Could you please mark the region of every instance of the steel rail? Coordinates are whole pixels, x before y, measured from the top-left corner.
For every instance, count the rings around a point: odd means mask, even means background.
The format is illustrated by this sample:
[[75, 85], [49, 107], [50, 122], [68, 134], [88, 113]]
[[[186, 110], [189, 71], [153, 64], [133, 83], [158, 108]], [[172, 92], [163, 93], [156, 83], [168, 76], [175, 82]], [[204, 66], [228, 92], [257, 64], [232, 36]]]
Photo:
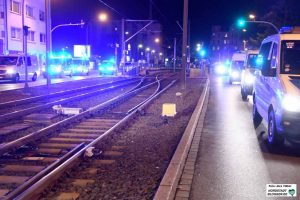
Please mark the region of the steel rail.
[[21, 105], [26, 103], [30, 103], [35, 101], [44, 99], [49, 98], [56, 97], [64, 95], [71, 94], [75, 92], [80, 92], [86, 90], [102, 87], [113, 84], [125, 82], [135, 80], [133, 79], [126, 79], [128, 80], [115, 81], [111, 81], [106, 83], [98, 84], [91, 86], [82, 87], [74, 89], [56, 92], [45, 95], [41, 95], [33, 97], [26, 98], [13, 101], [3, 102], [5, 103], [0, 103], [0, 108], [5, 108], [11, 106]]
[[[136, 110], [128, 115], [123, 119], [103, 134], [90, 143], [55, 169], [44, 177], [42, 178], [21, 194], [20, 195], [13, 198], [13, 199], [20, 200], [30, 200], [33, 198], [37, 198], [40, 193], [45, 189], [52, 183], [58, 179], [65, 171], [73, 166], [84, 154], [87, 149], [94, 146], [106, 137], [106, 136], [111, 134], [125, 125], [131, 120], [135, 118], [139, 113], [139, 112], [138, 108]], [[144, 102], [144, 104], [140, 106], [140, 109], [144, 109], [156, 98], [162, 94], [171, 87], [178, 81], [176, 80], [174, 81], [173, 81], [167, 86], [162, 90], [149, 98], [148, 97], [148, 101]], [[160, 82], [158, 85], [159, 85], [160, 88]]]
[[84, 148], [85, 144], [83, 143], [82, 143], [78, 145], [77, 146], [67, 153], [62, 157], [57, 160], [40, 172], [28, 180], [23, 184], [18, 187], [3, 198], [5, 200], [13, 199], [17, 196], [21, 194], [23, 191], [27, 189], [36, 182], [38, 181], [59, 166], [68, 159], [83, 148]]
[[111, 89], [115, 89], [129, 85], [137, 82], [137, 80], [129, 82], [128, 82], [125, 84], [120, 84], [115, 86], [111, 86], [107, 88], [105, 88], [91, 92], [86, 93], [77, 95], [72, 97], [60, 99], [60, 100], [55, 101], [32, 107], [20, 110], [5, 114], [1, 115], [0, 116], [0, 122], [5, 122], [11, 119], [17, 118], [17, 117], [26, 115], [31, 113], [37, 111], [47, 108], [49, 108], [54, 105], [58, 105], [81, 99], [92, 96], [98, 94], [107, 92], [113, 90]]
[[133, 91], [122, 94], [107, 101], [96, 106], [92, 107], [87, 110], [82, 112], [82, 113], [75, 115], [63, 120], [49, 126], [37, 131], [30, 134], [7, 143], [4, 143], [0, 144], [0, 155], [2, 155], [8, 151], [26, 144], [27, 143], [35, 139], [38, 139], [47, 135], [51, 133], [49, 132], [55, 131], [67, 126], [71, 123], [73, 123], [82, 119], [101, 110], [106, 110], [104, 109], [110, 108], [111, 105], [121, 102], [127, 98], [140, 92], [150, 87], [157, 82], [154, 82], [147, 85]]

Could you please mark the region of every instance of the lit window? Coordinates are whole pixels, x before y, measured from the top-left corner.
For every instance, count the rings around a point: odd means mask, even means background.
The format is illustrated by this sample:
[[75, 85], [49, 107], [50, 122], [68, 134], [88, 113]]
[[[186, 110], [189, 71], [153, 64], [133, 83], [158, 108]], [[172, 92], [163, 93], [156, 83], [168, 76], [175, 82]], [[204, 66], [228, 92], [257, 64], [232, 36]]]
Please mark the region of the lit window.
[[15, 39], [19, 39], [20, 41], [21, 37], [21, 28], [11, 27], [11, 38]]
[[45, 21], [45, 12], [40, 10], [39, 13], [39, 17], [40, 21]]
[[46, 43], [46, 35], [42, 33], [40, 33], [40, 43]]
[[10, 11], [13, 12], [20, 14], [21, 13], [20, 10], [21, 12], [20, 6], [20, 2], [14, 1], [15, 0], [10, 0]]
[[26, 6], [26, 16], [29, 17], [33, 18], [34, 17], [33, 12], [33, 8], [27, 5]]
[[33, 31], [28, 31], [28, 41], [34, 42], [35, 41], [34, 36], [35, 36], [35, 32]]

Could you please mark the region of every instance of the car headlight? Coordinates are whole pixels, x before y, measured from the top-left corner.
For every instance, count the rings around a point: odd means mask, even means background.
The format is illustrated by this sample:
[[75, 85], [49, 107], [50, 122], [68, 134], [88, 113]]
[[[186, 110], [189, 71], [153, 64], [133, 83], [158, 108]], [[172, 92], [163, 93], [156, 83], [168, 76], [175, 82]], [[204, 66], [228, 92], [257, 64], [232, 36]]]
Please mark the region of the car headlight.
[[250, 85], [254, 83], [255, 79], [255, 77], [251, 74], [252, 75], [249, 74], [245, 76], [245, 83]]
[[300, 97], [296, 96], [286, 95], [283, 99], [282, 104], [283, 108], [287, 111], [292, 112], [299, 112], [300, 110]]
[[224, 74], [226, 72], [225, 67], [224, 65], [218, 65], [216, 68], [216, 72], [219, 74]]
[[238, 78], [240, 75], [238, 71], [232, 71], [231, 76], [234, 78]]
[[15, 72], [15, 70], [13, 69], [8, 69], [6, 72], [9, 74], [14, 74]]
[[59, 73], [62, 71], [62, 66], [56, 66], [55, 69], [56, 72]]

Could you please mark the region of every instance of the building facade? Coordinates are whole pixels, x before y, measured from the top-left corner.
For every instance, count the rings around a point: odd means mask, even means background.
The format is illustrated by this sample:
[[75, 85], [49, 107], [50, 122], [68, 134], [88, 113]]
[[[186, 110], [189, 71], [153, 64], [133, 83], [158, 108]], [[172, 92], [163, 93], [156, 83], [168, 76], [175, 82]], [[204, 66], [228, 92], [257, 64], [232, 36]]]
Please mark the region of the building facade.
[[[27, 48], [28, 54], [37, 55], [42, 63], [45, 57], [46, 47], [46, 25], [45, 4], [45, 0], [6, 0], [0, 0], [0, 54], [19, 54], [23, 53], [23, 26], [29, 26], [27, 40]], [[22, 19], [24, 16], [24, 25], [22, 23]], [[23, 7], [23, 1], [25, 2]]]
[[213, 60], [218, 61], [223, 61], [227, 59], [231, 59], [232, 56], [234, 52], [243, 50], [243, 42], [239, 31], [231, 27], [229, 31], [223, 31], [221, 26], [213, 26], [212, 29], [212, 33], [210, 43], [210, 50]]

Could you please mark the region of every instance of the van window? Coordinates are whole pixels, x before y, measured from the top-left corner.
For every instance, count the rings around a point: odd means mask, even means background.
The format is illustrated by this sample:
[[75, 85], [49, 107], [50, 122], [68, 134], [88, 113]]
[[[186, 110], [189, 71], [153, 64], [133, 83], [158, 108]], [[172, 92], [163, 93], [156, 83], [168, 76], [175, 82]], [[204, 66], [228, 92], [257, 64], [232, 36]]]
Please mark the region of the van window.
[[18, 57], [16, 56], [1, 56], [0, 59], [0, 65], [16, 65], [18, 60]]
[[27, 66], [31, 66], [32, 65], [31, 61], [31, 57], [27, 57]]
[[251, 68], [255, 68], [256, 66], [256, 61], [258, 54], [249, 54], [248, 57], [247, 63], [248, 61], [247, 66]]
[[299, 41], [285, 40], [287, 41], [282, 41], [281, 48], [281, 73], [284, 74], [300, 74], [300, 41]]
[[262, 60], [258, 63], [260, 63], [258, 67], [261, 69], [264, 68], [270, 67], [270, 64], [269, 55], [272, 43], [273, 42], [269, 42], [262, 44], [262, 45], [259, 52], [260, 57]]
[[271, 58], [271, 68], [275, 68], [276, 70], [277, 64], [277, 50], [278, 52], [277, 48], [278, 46], [276, 42], [275, 44], [274, 42], [273, 47]]

